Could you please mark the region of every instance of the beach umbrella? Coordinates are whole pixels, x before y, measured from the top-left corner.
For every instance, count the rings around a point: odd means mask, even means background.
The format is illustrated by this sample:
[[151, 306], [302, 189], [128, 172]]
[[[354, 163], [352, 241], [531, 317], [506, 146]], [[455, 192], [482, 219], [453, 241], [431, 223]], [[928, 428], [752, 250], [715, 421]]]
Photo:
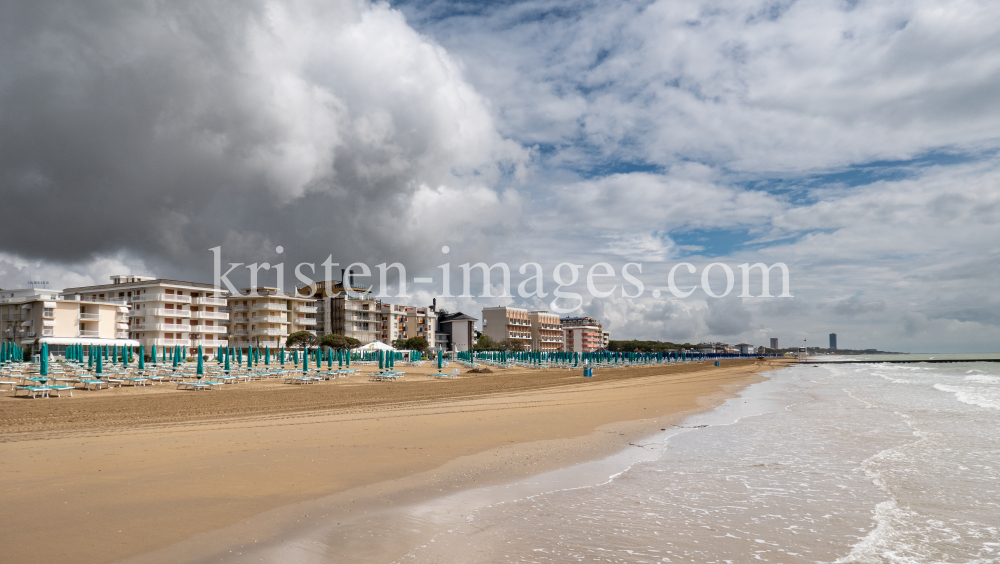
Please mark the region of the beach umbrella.
[[264, 360], [265, 366], [269, 366], [270, 362], [270, 350], [268, 346], [266, 349], [265, 347]]
[[285, 362], [285, 351], [283, 347], [279, 349], [279, 357], [280, 363], [283, 367], [284, 366]]
[[40, 360], [41, 361], [40, 368], [40, 373], [43, 377], [48, 375], [48, 350], [47, 343], [43, 342], [41, 347]]
[[443, 369], [443, 357], [442, 352], [439, 348], [438, 352], [437, 365], [437, 367], [439, 371]]
[[236, 350], [237, 356], [237, 364], [242, 364], [242, 349], [238, 346]]
[[175, 368], [178, 366], [179, 362], [178, 347], [174, 347], [172, 348], [172, 352], [173, 360], [172, 358], [173, 367]]
[[93, 369], [94, 367], [94, 363], [93, 346], [92, 344], [89, 350], [89, 354], [87, 355], [88, 359], [88, 369]]
[[344, 364], [344, 352], [346, 352], [341, 349], [338, 349], [337, 352], [338, 364], [338, 368], [343, 368]]
[[203, 348], [200, 344], [198, 348], [197, 366], [197, 370], [196, 374], [198, 375], [199, 379], [204, 374], [203, 357]]
[[165, 345], [164, 347], [161, 354], [162, 354], [162, 361], [164, 364], [167, 362], [167, 358], [166, 356], [167, 352], [167, 348]]
[[155, 365], [156, 363], [157, 365], [157, 349], [155, 343], [151, 346], [151, 363]]
[[98, 353], [96, 360], [96, 369], [95, 367], [96, 374], [102, 374], [103, 372], [103, 366], [102, 355]]
[[298, 365], [299, 362], [298, 357], [298, 353], [297, 349], [293, 349], [292, 354], [292, 358], [294, 365]]
[[382, 353], [383, 352], [379, 351], [378, 356], [378, 366], [380, 371], [384, 368], [383, 363], [383, 358]]
[[140, 370], [144, 370], [145, 366], [144, 359], [144, 346], [140, 345], [139, 349], [138, 364], [138, 369]]
[[229, 349], [227, 348], [224, 361], [224, 370], [227, 374], [230, 370], [230, 356]]
[[219, 365], [220, 364], [222, 363], [222, 348], [218, 346], [216, 353], [216, 361]]
[[305, 373], [308, 371], [309, 360], [308, 349], [307, 349], [303, 351], [303, 357], [302, 372]]
[[333, 353], [332, 349], [327, 349], [326, 353], [327, 359], [327, 365], [328, 369], [332, 368], [333, 354]]
[[253, 360], [254, 356], [253, 351], [254, 353], [252, 346], [248, 348], [247, 361], [247, 368], [250, 369], [253, 367]]

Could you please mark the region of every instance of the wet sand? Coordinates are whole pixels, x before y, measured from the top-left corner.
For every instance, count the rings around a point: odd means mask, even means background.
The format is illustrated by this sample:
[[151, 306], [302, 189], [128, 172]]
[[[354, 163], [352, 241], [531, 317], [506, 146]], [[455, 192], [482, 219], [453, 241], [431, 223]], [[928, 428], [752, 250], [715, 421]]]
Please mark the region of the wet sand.
[[[409, 368], [403, 382], [368, 382], [364, 375], [308, 386], [290, 386], [271, 381], [236, 384], [214, 392], [179, 392], [172, 385], [75, 393], [75, 397], [44, 400], [0, 399], [0, 504], [0, 530], [5, 532], [4, 562], [108, 563], [134, 555], [146, 562], [194, 561], [236, 543], [273, 538], [298, 521], [295, 504], [352, 494], [332, 507], [353, 515], [411, 502], [432, 494], [510, 480], [613, 453], [693, 410], [710, 408], [742, 387], [760, 379], [759, 372], [784, 366], [785, 362], [726, 361], [722, 367], [692, 365], [595, 371], [595, 378], [583, 379], [577, 370], [507, 370], [443, 380], [421, 376], [430, 366]], [[393, 556], [393, 542], [382, 542], [376, 559]], [[275, 518], [253, 520], [267, 511]]]

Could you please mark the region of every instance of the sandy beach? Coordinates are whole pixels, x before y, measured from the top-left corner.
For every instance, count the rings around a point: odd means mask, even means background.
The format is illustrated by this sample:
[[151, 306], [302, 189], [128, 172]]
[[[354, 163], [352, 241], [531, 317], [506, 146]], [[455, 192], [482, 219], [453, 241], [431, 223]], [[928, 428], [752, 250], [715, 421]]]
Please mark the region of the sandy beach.
[[[582, 378], [577, 370], [503, 370], [442, 380], [421, 376], [429, 367], [408, 368], [403, 382], [368, 382], [364, 374], [310, 386], [291, 386], [272, 381], [241, 383], [214, 392], [180, 392], [171, 385], [74, 393], [76, 397], [42, 400], [0, 398], [0, 480], [2, 511], [0, 526], [6, 535], [3, 562], [100, 563], [132, 557], [144, 562], [192, 561], [235, 542], [273, 537], [296, 521], [276, 518], [263, 525], [252, 517], [322, 498], [365, 490], [339, 506], [346, 516], [465, 488], [494, 484], [608, 455], [696, 410], [711, 408], [762, 377], [758, 373], [786, 366], [786, 361], [726, 361], [718, 368], [708, 364], [597, 370], [594, 378]], [[393, 556], [392, 541], [386, 540], [378, 557]]]

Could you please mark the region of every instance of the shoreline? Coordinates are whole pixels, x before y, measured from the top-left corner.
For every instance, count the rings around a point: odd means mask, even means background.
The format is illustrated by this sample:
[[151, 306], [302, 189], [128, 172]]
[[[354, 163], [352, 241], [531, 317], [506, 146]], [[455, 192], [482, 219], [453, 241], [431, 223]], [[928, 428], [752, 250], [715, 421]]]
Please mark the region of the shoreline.
[[[715, 405], [752, 382], [764, 379], [756, 373], [782, 367], [787, 363], [741, 361], [722, 366], [686, 365], [607, 371], [604, 377], [584, 380], [562, 371], [528, 371], [522, 378], [533, 386], [520, 387], [518, 373], [498, 373], [448, 388], [464, 379], [417, 384], [405, 390], [399, 384], [357, 383], [379, 395], [379, 401], [354, 409], [311, 410], [257, 414], [243, 418], [215, 419], [213, 413], [189, 422], [67, 430], [57, 425], [45, 432], [43, 424], [14, 442], [0, 444], [6, 506], [12, 509], [4, 528], [19, 534], [48, 538], [47, 543], [27, 542], [15, 547], [14, 562], [109, 562], [125, 558], [132, 562], [195, 562], [253, 540], [279, 540], [303, 528], [303, 506], [361, 516], [401, 507], [460, 490], [505, 483], [609, 455], [672, 422]], [[437, 397], [423, 401], [399, 402], [397, 395], [437, 387]], [[56, 538], [36, 531], [53, 521], [70, 523]], [[364, 561], [364, 550], [349, 541], [344, 546], [357, 561]], [[76, 466], [71, 480], [51, 469]], [[507, 389], [496, 389], [490, 377], [499, 377]], [[199, 394], [200, 401], [221, 401], [222, 394], [213, 397]], [[83, 527], [108, 533], [93, 537]], [[377, 545], [391, 552], [391, 542]]]

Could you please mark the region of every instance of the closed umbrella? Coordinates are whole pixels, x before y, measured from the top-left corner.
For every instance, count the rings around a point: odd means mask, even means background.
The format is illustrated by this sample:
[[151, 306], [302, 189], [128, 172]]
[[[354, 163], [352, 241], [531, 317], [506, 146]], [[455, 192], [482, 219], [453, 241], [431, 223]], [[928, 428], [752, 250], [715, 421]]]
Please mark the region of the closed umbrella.
[[87, 355], [88, 359], [88, 369], [92, 369], [94, 368], [94, 364], [93, 345], [91, 345], [89, 349], [89, 354]]
[[43, 343], [41, 348], [40, 363], [40, 373], [43, 377], [48, 375], [48, 350], [47, 343]]
[[443, 369], [443, 355], [441, 350], [439, 348], [438, 352], [437, 367], [439, 371]]
[[203, 348], [200, 344], [198, 348], [197, 367], [197, 373], [199, 380], [204, 373], [203, 358]]
[[344, 352], [342, 349], [338, 349], [337, 352], [338, 364], [338, 368], [343, 368], [344, 364]]
[[103, 373], [103, 363], [102, 356], [100, 353], [97, 355], [96, 362], [96, 374], [99, 374], [98, 375]]
[[157, 365], [157, 349], [155, 343], [151, 346], [151, 363], [155, 365], [156, 363]]
[[309, 359], [308, 350], [304, 350], [303, 353], [303, 357], [302, 372], [305, 373], [307, 372], [309, 363]]
[[139, 350], [138, 365], [138, 369], [140, 370], [144, 370], [145, 366], [144, 359], [144, 346], [140, 344]]
[[228, 374], [230, 371], [230, 356], [228, 348], [226, 351], [224, 362], [224, 371]]
[[283, 347], [279, 349], [279, 358], [281, 366], [284, 366], [285, 362], [285, 351]]

